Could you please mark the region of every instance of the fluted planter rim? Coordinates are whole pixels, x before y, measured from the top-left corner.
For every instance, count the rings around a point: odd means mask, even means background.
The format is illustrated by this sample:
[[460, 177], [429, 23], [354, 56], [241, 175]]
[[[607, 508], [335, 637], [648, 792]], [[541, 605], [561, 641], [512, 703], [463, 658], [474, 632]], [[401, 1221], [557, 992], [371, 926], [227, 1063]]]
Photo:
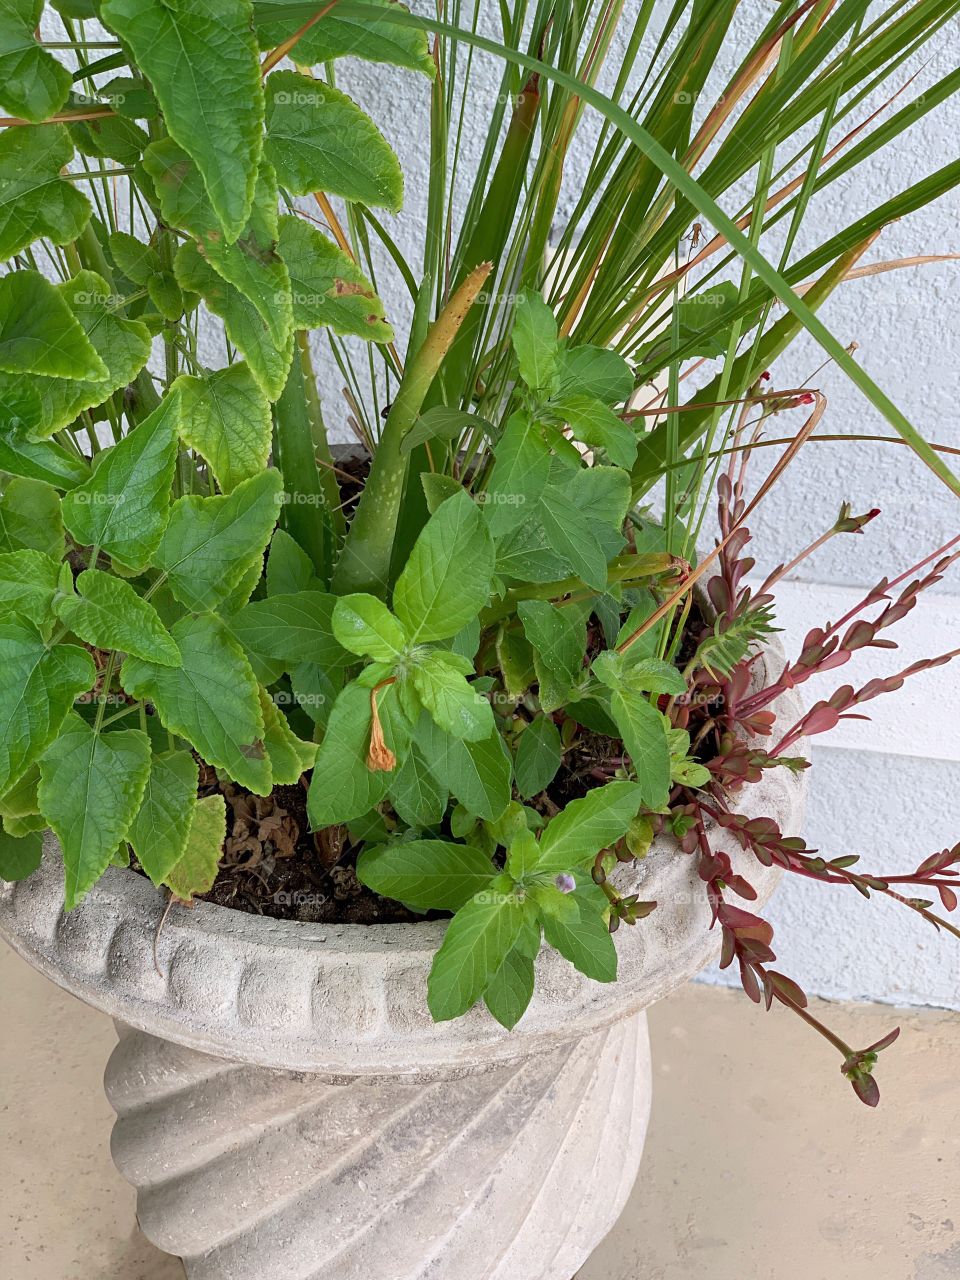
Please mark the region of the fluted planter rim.
[[[48, 832], [42, 868], [26, 881], [5, 886], [0, 897], [0, 933], [31, 965], [76, 996], [129, 1026], [196, 1050], [240, 1062], [286, 1070], [349, 1075], [421, 1074], [520, 1058], [587, 1036], [643, 1009], [705, 967], [717, 955], [719, 941], [693, 859], [682, 854], [671, 837], [661, 835], [646, 858], [617, 881], [660, 905], [636, 927], [618, 930], [619, 978], [606, 986], [583, 977], [552, 949], [544, 947], [538, 960], [536, 991], [527, 1013], [512, 1032], [505, 1032], [480, 1005], [457, 1021], [434, 1025], [426, 1005], [426, 977], [446, 923], [321, 925], [257, 916], [203, 902], [171, 910], [161, 926], [165, 900], [147, 879], [130, 870], [111, 868], [75, 911], [63, 914], [63, 867], [54, 835]], [[782, 768], [743, 788], [733, 807], [744, 814], [773, 816], [785, 830], [795, 831], [802, 812], [805, 780]], [[780, 875], [743, 852], [727, 832], [715, 831], [711, 840], [757, 888], [760, 904], [770, 896]], [[777, 643], [767, 646], [756, 665], [756, 682], [783, 662]], [[797, 695], [788, 693], [773, 706], [779, 718], [796, 719]]]

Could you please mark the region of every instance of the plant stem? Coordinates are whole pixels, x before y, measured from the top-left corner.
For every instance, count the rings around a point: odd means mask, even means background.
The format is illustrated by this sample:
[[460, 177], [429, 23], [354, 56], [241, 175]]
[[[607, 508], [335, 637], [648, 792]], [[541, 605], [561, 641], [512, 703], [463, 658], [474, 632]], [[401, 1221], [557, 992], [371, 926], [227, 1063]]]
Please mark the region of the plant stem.
[[492, 269], [492, 263], [484, 262], [474, 269], [454, 293], [429, 331], [420, 349], [408, 363], [375, 452], [369, 476], [333, 578], [334, 588], [339, 595], [361, 590], [385, 595], [389, 586], [390, 562], [404, 488], [408, 459], [400, 451], [401, 442], [414, 423], [444, 359]]

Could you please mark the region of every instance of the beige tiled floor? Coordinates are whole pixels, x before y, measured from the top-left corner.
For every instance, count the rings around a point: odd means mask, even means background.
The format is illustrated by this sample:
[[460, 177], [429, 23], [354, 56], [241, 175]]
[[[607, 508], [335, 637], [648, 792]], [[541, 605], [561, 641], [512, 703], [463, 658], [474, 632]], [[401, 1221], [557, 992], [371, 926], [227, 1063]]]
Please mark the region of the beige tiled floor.
[[[960, 1014], [898, 1013], [885, 1007], [835, 1006], [827, 1013], [852, 1043], [867, 1044], [899, 1021], [903, 1027], [901, 1043], [884, 1055], [882, 1108], [874, 1113], [859, 1105], [840, 1078], [830, 1050], [785, 1011], [761, 1015], [741, 995], [690, 985], [651, 1013], [655, 1068], [654, 1116], [640, 1178], [619, 1225], [579, 1274], [578, 1280], [960, 1280]], [[110, 1022], [47, 984], [0, 944], [0, 1144], [0, 1280], [184, 1280], [180, 1264], [153, 1249], [136, 1230], [133, 1194], [112, 1168], [107, 1148], [111, 1113], [100, 1091], [100, 1076], [114, 1039]]]

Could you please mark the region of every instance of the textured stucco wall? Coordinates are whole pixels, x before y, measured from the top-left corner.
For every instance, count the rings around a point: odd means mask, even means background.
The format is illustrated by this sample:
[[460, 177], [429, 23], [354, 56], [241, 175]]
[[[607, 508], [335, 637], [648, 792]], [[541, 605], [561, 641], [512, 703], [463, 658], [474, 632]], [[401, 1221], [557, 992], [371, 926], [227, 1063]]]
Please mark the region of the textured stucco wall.
[[[814, 562], [807, 562], [786, 602], [787, 649], [794, 652], [806, 627], [823, 620], [836, 602], [833, 584], [868, 585], [884, 574], [893, 577], [960, 529], [957, 501], [901, 446], [812, 444], [753, 521], [760, 566], [779, 564], [832, 524], [843, 499], [859, 512], [879, 505], [884, 513], [863, 538], [836, 538]], [[921, 687], [888, 699], [881, 730], [842, 735], [841, 746], [817, 749], [807, 834], [811, 843], [833, 852], [863, 852], [873, 866], [910, 868], [928, 853], [960, 838], [954, 798], [960, 789], [956, 706], [960, 669], [946, 668]], [[812, 993], [960, 1007], [960, 944], [885, 903], [869, 903], [810, 885], [791, 884], [772, 907], [782, 967], [804, 981]], [[960, 447], [960, 263], [944, 263], [850, 282], [820, 312], [840, 341], [860, 343], [859, 360], [927, 437]], [[370, 111], [397, 149], [405, 167], [407, 196], [403, 213], [384, 222], [415, 268], [420, 260], [428, 175], [427, 135], [429, 88], [425, 78], [347, 59], [338, 64], [338, 82]], [[795, 252], [799, 256], [902, 188], [956, 158], [960, 99], [940, 108], [859, 172], [838, 181], [816, 200]], [[955, 192], [884, 232], [867, 260], [960, 250], [959, 199]], [[829, 368], [815, 378], [830, 400], [822, 431], [890, 434], [880, 417], [843, 377]], [[911, 636], [908, 661], [959, 643], [960, 576], [955, 572]], [[500, 66], [484, 55], [475, 56], [472, 98], [461, 145], [462, 172], [479, 156], [492, 101], [499, 92]], [[919, 72], [906, 97], [919, 94], [957, 64], [960, 22], [953, 20], [929, 49], [898, 72], [897, 87]], [[341, 375], [321, 334], [314, 343], [326, 416], [334, 439], [350, 439]], [[572, 148], [560, 214], [569, 213], [596, 133], [597, 119], [588, 113]], [[384, 254], [377, 281], [402, 342], [412, 307], [398, 274]], [[801, 339], [775, 370], [779, 385], [796, 385], [822, 362], [814, 342]], [[738, 20], [740, 32], [756, 31], [768, 7], [743, 4]], [[201, 349], [212, 365], [222, 361], [222, 341], [215, 332], [202, 334]], [[480, 28], [497, 32], [496, 6], [486, 3]], [[735, 68], [743, 45], [731, 37], [724, 71]], [[852, 119], [858, 122], [881, 102], [879, 98], [860, 106]], [[619, 47], [638, 0], [627, 0]], [[783, 419], [785, 434], [801, 425], [797, 413]]]

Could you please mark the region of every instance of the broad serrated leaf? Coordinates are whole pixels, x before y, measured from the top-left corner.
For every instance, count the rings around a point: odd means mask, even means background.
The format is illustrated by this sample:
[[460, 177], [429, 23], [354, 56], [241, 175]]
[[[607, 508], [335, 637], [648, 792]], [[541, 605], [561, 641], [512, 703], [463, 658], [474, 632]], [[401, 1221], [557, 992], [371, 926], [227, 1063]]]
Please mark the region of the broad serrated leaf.
[[157, 250], [148, 243], [126, 232], [118, 231], [108, 236], [108, 247], [112, 258], [120, 272], [132, 283], [141, 287], [146, 286], [151, 277], [162, 270], [162, 263]]
[[41, 811], [60, 841], [65, 867], [65, 908], [72, 910], [105, 871], [140, 807], [150, 768], [150, 740], [140, 729], [99, 733], [78, 715], [71, 715], [55, 742], [46, 750], [40, 764], [39, 802]]
[[551, 402], [551, 407], [568, 425], [575, 440], [591, 447], [604, 449], [613, 463], [629, 470], [636, 459], [638, 444], [634, 430], [615, 413], [601, 402], [586, 396], [561, 395]]
[[573, 912], [560, 914], [542, 913], [541, 920], [546, 941], [587, 977], [600, 982], [613, 982], [617, 975], [617, 951], [608, 927], [590, 894], [578, 888], [570, 897], [577, 909]]
[[144, 156], [144, 166], [155, 185], [164, 221], [189, 233], [197, 241], [203, 258], [253, 305], [277, 348], [287, 342], [293, 326], [290, 298], [290, 277], [277, 249], [278, 231], [278, 193], [273, 169], [265, 163], [260, 165], [250, 217], [236, 242], [225, 242], [221, 226], [197, 168], [184, 149], [169, 138], [151, 144]]
[[267, 561], [266, 584], [268, 596], [274, 597], [321, 589], [312, 561], [291, 535], [282, 529], [277, 529], [272, 537]]
[[357, 863], [357, 879], [380, 896], [398, 901], [419, 910], [440, 909], [457, 911], [489, 884], [498, 873], [489, 857], [472, 846], [439, 840], [423, 840], [402, 842], [363, 851]]
[[183, 442], [206, 460], [222, 492], [228, 493], [244, 480], [251, 478], [265, 469], [271, 448], [272, 426], [270, 403], [246, 362], [241, 361], [200, 377], [182, 375], [174, 385], [180, 394], [181, 406], [180, 434]]
[[384, 304], [367, 278], [352, 259], [318, 230], [297, 217], [283, 216], [279, 223], [279, 251], [290, 275], [294, 326], [298, 329], [328, 327], [337, 333], [355, 335], [369, 341], [384, 343], [394, 341], [393, 327], [386, 321]]
[[225, 771], [232, 780], [259, 795], [267, 795], [273, 787], [269, 761], [263, 744], [264, 726], [259, 699], [259, 686], [239, 645], [230, 637], [223, 623], [208, 614], [181, 620], [170, 631], [180, 650], [182, 667], [172, 668], [128, 656], [121, 669], [121, 685], [130, 695], [153, 703], [165, 728], [190, 742], [204, 761]]
[[679, 696], [686, 692], [686, 681], [676, 667], [660, 659], [635, 652], [632, 648], [621, 654], [613, 650], [603, 651], [594, 660], [591, 668], [599, 680], [612, 690], [628, 690], [638, 694], [643, 692]]
[[671, 766], [669, 745], [664, 717], [647, 699], [643, 694], [629, 689], [618, 689], [610, 693], [610, 712], [617, 726], [634, 768], [644, 806], [656, 810], [666, 804], [670, 790]]
[[292, 334], [280, 345], [275, 344], [270, 337], [255, 306], [237, 289], [222, 277], [201, 255], [196, 245], [192, 242], [181, 246], [176, 255], [174, 267], [177, 280], [182, 288], [200, 295], [211, 312], [222, 319], [230, 341], [244, 356], [258, 382], [271, 401], [277, 400], [283, 390], [292, 361], [294, 343]]
[[395, 587], [393, 603], [394, 611], [405, 627], [411, 642], [448, 639], [476, 617], [489, 599], [495, 559], [492, 539], [479, 510], [464, 490], [443, 503], [422, 530]]
[[39, 630], [27, 621], [5, 620], [0, 626], [0, 794], [7, 790], [40, 756], [57, 734], [76, 698], [91, 688], [96, 678], [96, 668], [89, 653], [74, 645], [47, 646]]
[[560, 352], [557, 323], [553, 312], [540, 295], [529, 290], [521, 293], [517, 300], [512, 337], [512, 343], [517, 356], [521, 377], [531, 391], [544, 398], [553, 395], [558, 388]]
[[398, 816], [411, 827], [421, 829], [438, 826], [444, 817], [449, 799], [447, 788], [432, 774], [417, 745], [412, 745], [389, 788], [388, 797]]
[[170, 514], [170, 497], [177, 450], [178, 394], [169, 393], [155, 411], [120, 442], [98, 455], [98, 464], [91, 478], [66, 495], [62, 504], [63, 521], [68, 531], [82, 546], [97, 546], [133, 572], [145, 568], [159, 547]]
[[521, 735], [517, 747], [514, 767], [517, 789], [521, 797], [527, 799], [540, 793], [553, 781], [562, 760], [563, 751], [559, 732], [551, 717], [542, 714], [530, 723]]
[[511, 800], [512, 762], [500, 734], [495, 732], [486, 740], [479, 742], [463, 741], [443, 732], [425, 712], [416, 725], [416, 739], [429, 769], [473, 815], [491, 822], [497, 821]]
[[[311, 827], [316, 829], [362, 817], [384, 798], [395, 776], [393, 771], [370, 769], [368, 762], [372, 726], [371, 691], [354, 682], [346, 686], [339, 694], [330, 716], [314, 769], [308, 795], [308, 811]], [[376, 697], [386, 747], [400, 760], [407, 750], [409, 731], [399, 710], [395, 685], [380, 689]]]
[[275, 595], [248, 604], [229, 619], [230, 631], [246, 650], [264, 657], [278, 659], [288, 664], [313, 663], [327, 670], [344, 665], [351, 659], [334, 635], [332, 619], [337, 598], [324, 592], [310, 590], [288, 595]]
[[547, 533], [540, 519], [539, 514], [535, 514], [500, 538], [497, 547], [496, 571], [499, 576], [526, 582], [546, 583], [553, 582], [568, 576], [572, 573], [572, 565], [551, 546]]
[[428, 981], [428, 1005], [435, 1021], [444, 1021], [460, 1016], [476, 1003], [516, 943], [533, 904], [522, 902], [512, 893], [485, 890], [459, 910], [449, 924], [440, 948], [435, 956]]
[[179, 649], [153, 606], [139, 596], [128, 582], [97, 569], [80, 572], [75, 584], [77, 595], [62, 596], [58, 602], [56, 611], [61, 620], [73, 633], [87, 644], [106, 650], [114, 650], [167, 666], [177, 666], [181, 662]]
[[305, 771], [313, 767], [318, 751], [317, 744], [300, 739], [292, 730], [285, 716], [267, 692], [261, 688], [260, 699], [265, 728], [264, 745], [270, 761], [274, 786], [298, 784]]
[[[131, 383], [149, 359], [152, 343], [150, 332], [143, 323], [124, 319], [118, 312], [119, 300], [103, 277], [94, 272], [83, 270], [59, 287], [59, 292], [84, 331], [108, 372], [103, 379], [81, 379], [48, 377], [31, 380], [38, 394], [40, 418], [29, 426], [32, 437], [49, 436], [70, 424], [85, 410], [101, 405], [115, 392]], [[4, 381], [17, 375], [0, 375], [0, 395]], [[22, 381], [29, 375], [18, 375]]]
[[204, 0], [182, 0], [174, 6], [162, 0], [104, 0], [101, 9], [102, 20], [128, 44], [138, 67], [150, 81], [162, 110], [169, 135], [193, 157], [229, 243], [237, 239], [247, 222], [253, 200], [262, 143], [263, 99], [251, 0], [219, 0], [215, 6]]
[[0, 105], [12, 114], [35, 123], [41, 121], [58, 112], [67, 100], [71, 83], [71, 71], [37, 43], [36, 35], [44, 8], [43, 0], [0, 0]]
[[269, 470], [241, 483], [228, 495], [205, 498], [189, 494], [174, 503], [160, 545], [153, 558], [154, 565], [166, 573], [169, 585], [177, 599], [194, 611], [214, 608], [230, 594], [253, 564], [260, 561], [274, 529], [280, 510], [282, 479], [276, 470]]
[[535, 669], [539, 686], [539, 698], [543, 711], [550, 713], [570, 701], [583, 677], [583, 661], [587, 639], [585, 622], [570, 608], [562, 608], [545, 601], [521, 601], [518, 612], [526, 637], [533, 649]]
[[385, 207], [396, 214], [403, 203], [403, 179], [398, 158], [376, 125], [348, 96], [324, 82], [290, 71], [275, 71], [266, 82], [266, 130], [265, 155], [275, 168], [280, 186], [292, 194], [303, 195], [321, 190], [364, 205]]
[[398, 658], [408, 641], [401, 624], [380, 599], [366, 593], [354, 593], [337, 599], [332, 616], [332, 627], [334, 635], [341, 646], [353, 654], [368, 657], [378, 662], [392, 662]]
[[589, 861], [602, 849], [610, 847], [625, 833], [642, 804], [641, 790], [636, 784], [627, 782], [612, 782], [596, 788], [583, 797], [568, 804], [562, 812], [548, 823], [541, 838], [537, 871], [559, 873], [571, 870]]
[[132, 822], [126, 837], [143, 869], [158, 888], [184, 853], [196, 802], [199, 772], [195, 758], [187, 751], [171, 751], [153, 755], [150, 772], [140, 807]]
[[26, 832], [23, 836], [15, 837], [7, 829], [0, 830], [0, 880], [11, 882], [24, 880], [39, 868], [42, 860], [43, 846], [43, 836], [41, 831]]
[[560, 359], [559, 396], [585, 396], [607, 405], [619, 404], [628, 399], [633, 391], [634, 379], [631, 367], [624, 358], [612, 350], [588, 345], [565, 348]]
[[17, 374], [34, 374], [67, 378], [100, 380], [107, 377], [107, 369], [57, 288], [36, 271], [16, 270], [0, 278], [0, 371]]
[[35, 550], [20, 550], [0, 553], [0, 610], [6, 616], [15, 612], [40, 627], [49, 620], [57, 584], [58, 564], [46, 554]]
[[[0, 472], [32, 482], [39, 482], [57, 489], [71, 489], [89, 477], [89, 468], [85, 460], [52, 441], [31, 441], [17, 425], [17, 411], [7, 418], [8, 425], [5, 431], [0, 427]], [[41, 412], [38, 392], [31, 386], [24, 389], [29, 392], [32, 406], [28, 412], [31, 421], [39, 421]], [[4, 412], [3, 391], [0, 387], [0, 412]]]
[[198, 800], [192, 812], [185, 847], [180, 858], [167, 874], [165, 882], [179, 901], [190, 902], [195, 895], [209, 892], [215, 882], [226, 833], [226, 806], [223, 796], [211, 795]]
[[540, 941], [539, 927], [534, 926], [535, 947], [525, 946], [523, 939], [511, 949], [484, 991], [484, 1003], [493, 1017], [508, 1030], [512, 1030], [522, 1017], [528, 1006], [533, 995], [535, 980], [535, 957]]
[[466, 679], [464, 668], [472, 672], [472, 663], [458, 656], [438, 649], [423, 655], [411, 672], [410, 677], [422, 704], [439, 728], [457, 738], [474, 743], [489, 738], [495, 727], [492, 707], [487, 698]]
[[[296, 46], [296, 60], [300, 65], [314, 66], [345, 56], [350, 56], [373, 62], [390, 64], [417, 71], [433, 79], [437, 72], [424, 31], [400, 26], [388, 20], [371, 19], [369, 13], [359, 17], [342, 16], [334, 10], [323, 17], [301, 36]], [[257, 33], [263, 50], [271, 49], [300, 31], [302, 18], [283, 17], [283, 0], [259, 0], [256, 6]], [[393, 7], [393, 0], [372, 0], [372, 4], [384, 8]], [[273, 9], [281, 10], [273, 17]]]
[[572, 566], [575, 574], [596, 591], [604, 591], [607, 584], [607, 554], [588, 518], [561, 489], [548, 485], [540, 499], [539, 515], [552, 548]]
[[0, 552], [17, 552], [21, 550], [35, 550], [60, 562], [64, 555], [63, 519], [60, 515], [60, 496], [53, 487], [40, 480], [24, 480], [15, 475], [7, 484], [0, 501]]
[[57, 245], [68, 244], [77, 238], [90, 218], [92, 209], [85, 195], [61, 176], [61, 171], [71, 160], [74, 149], [68, 133], [62, 124], [4, 129], [0, 135], [0, 259], [7, 259], [41, 237]]
[[495, 461], [483, 498], [487, 521], [491, 531], [497, 539], [524, 522], [535, 508], [546, 487], [550, 472], [550, 453], [540, 426], [528, 414], [516, 413], [511, 416], [495, 449]]

